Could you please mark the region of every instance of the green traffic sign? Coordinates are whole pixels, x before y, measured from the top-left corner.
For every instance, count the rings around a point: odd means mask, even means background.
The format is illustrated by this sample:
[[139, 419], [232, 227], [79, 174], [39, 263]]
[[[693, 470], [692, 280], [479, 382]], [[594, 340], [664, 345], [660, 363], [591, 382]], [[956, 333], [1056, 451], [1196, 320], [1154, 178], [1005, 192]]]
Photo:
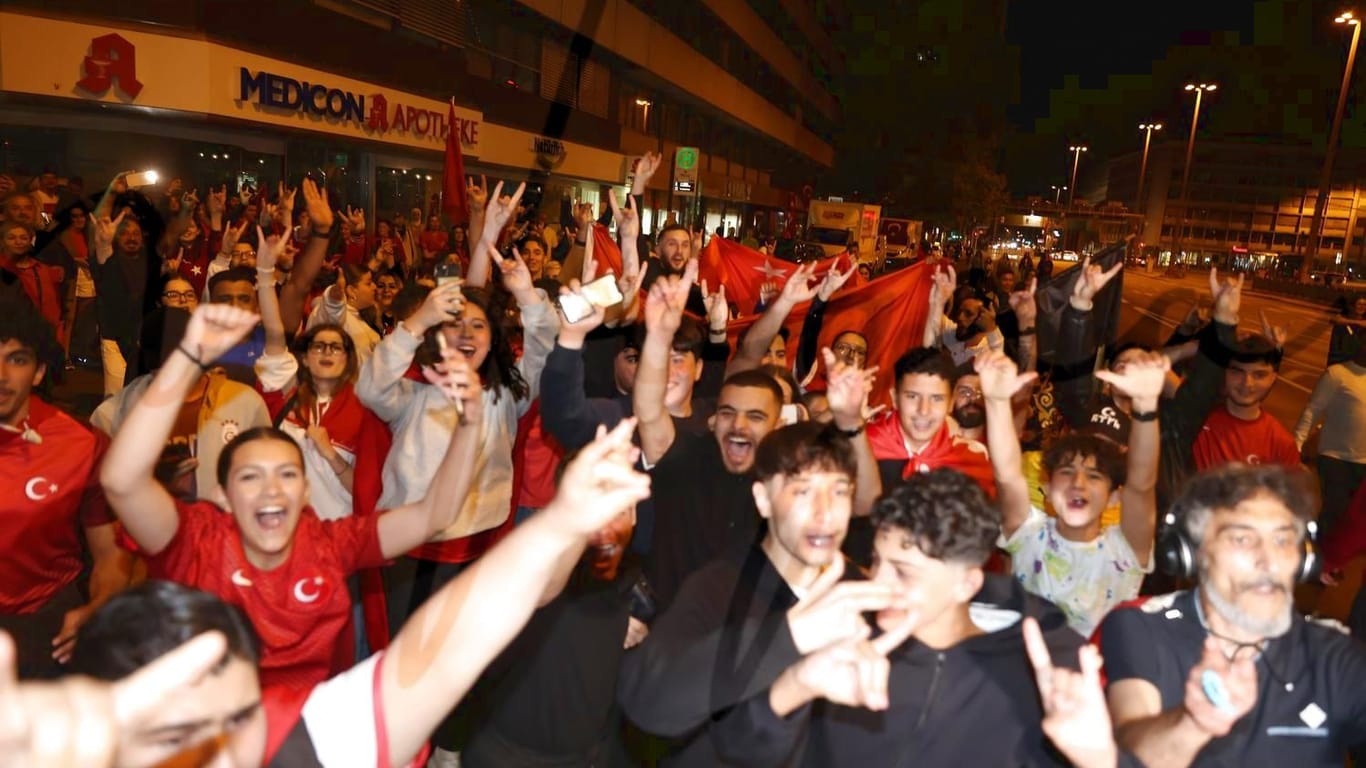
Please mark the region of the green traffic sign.
[[698, 158], [698, 152], [696, 148], [686, 147], [678, 149], [676, 153], [676, 167], [680, 169], [689, 170], [696, 167]]

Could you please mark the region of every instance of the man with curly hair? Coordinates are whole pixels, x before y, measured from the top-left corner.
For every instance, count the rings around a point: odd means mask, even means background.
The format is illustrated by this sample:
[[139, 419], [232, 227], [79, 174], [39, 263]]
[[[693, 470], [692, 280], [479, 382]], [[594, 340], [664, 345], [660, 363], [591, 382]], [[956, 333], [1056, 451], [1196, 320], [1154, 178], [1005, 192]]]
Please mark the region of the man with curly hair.
[[1006, 575], [986, 575], [982, 569], [1000, 532], [996, 513], [975, 481], [955, 471], [942, 469], [913, 475], [878, 501], [871, 515], [876, 529], [873, 582], [893, 585], [906, 596], [903, 605], [875, 612], [878, 638], [837, 641], [808, 654], [785, 670], [768, 689], [737, 706], [710, 730], [725, 765], [762, 766], [837, 766], [962, 765], [1067, 765], [1053, 750], [1041, 727], [1043, 714], [1025, 649], [1024, 618], [1037, 620], [1053, 659], [1074, 669], [1082, 638], [1068, 628], [1065, 614]]

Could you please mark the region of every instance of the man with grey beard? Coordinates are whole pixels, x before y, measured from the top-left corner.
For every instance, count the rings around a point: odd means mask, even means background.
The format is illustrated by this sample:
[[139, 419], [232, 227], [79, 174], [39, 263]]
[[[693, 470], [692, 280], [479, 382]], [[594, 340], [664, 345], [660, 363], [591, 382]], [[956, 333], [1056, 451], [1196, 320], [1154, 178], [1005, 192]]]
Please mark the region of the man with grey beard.
[[1195, 576], [1194, 590], [1149, 598], [1112, 611], [1098, 629], [1108, 680], [1107, 697], [1119, 744], [1152, 768], [1171, 765], [1228, 766], [1263, 765], [1342, 766], [1347, 752], [1366, 746], [1366, 650], [1340, 630], [1305, 620], [1294, 612], [1294, 586], [1315, 572], [1306, 532], [1317, 506], [1305, 472], [1269, 465], [1231, 465], [1193, 477], [1171, 509], [1180, 533], [1158, 544], [1158, 559]]

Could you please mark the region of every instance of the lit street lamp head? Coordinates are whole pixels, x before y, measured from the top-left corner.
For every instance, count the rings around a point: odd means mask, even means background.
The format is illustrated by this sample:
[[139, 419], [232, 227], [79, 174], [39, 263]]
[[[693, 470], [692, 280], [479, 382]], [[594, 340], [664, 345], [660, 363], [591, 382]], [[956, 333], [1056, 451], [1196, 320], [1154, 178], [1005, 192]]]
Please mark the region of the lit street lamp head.
[[1201, 83], [1197, 84], [1189, 83], [1185, 85], [1184, 90], [1189, 91], [1203, 91], [1210, 92], [1217, 89], [1218, 85], [1213, 83]]
[[1139, 125], [1139, 130], [1162, 130], [1164, 124], [1160, 123], [1145, 123]]
[[1355, 18], [1353, 12], [1348, 11], [1343, 13], [1334, 19], [1335, 23], [1353, 25], [1358, 25], [1361, 23], [1359, 19]]

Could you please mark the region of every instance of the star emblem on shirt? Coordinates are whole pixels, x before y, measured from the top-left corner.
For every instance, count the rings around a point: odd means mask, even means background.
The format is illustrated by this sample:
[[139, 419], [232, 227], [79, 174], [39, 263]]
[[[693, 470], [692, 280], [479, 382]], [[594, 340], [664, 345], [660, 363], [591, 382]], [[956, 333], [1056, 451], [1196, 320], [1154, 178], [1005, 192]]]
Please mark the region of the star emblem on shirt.
[[763, 266], [757, 266], [753, 267], [754, 270], [762, 272], [768, 280], [776, 280], [787, 276], [787, 271], [781, 268], [773, 266], [770, 259], [765, 258]]
[[202, 274], [202, 269], [199, 265], [194, 265], [191, 269], [192, 274], [196, 276]]

